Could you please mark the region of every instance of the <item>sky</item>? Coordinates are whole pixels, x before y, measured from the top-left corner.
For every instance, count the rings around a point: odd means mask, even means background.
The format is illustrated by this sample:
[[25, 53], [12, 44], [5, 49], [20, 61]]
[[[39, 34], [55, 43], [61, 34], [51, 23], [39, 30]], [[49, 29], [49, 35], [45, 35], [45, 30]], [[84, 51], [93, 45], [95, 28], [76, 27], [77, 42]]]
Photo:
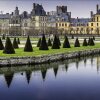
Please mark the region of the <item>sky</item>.
[[29, 13], [32, 9], [32, 5], [33, 3], [37, 3], [42, 4], [45, 10], [48, 11], [56, 11], [56, 6], [59, 5], [59, 6], [61, 5], [68, 6], [68, 11], [72, 13], [72, 17], [77, 18], [75, 17], [84, 18], [88, 18], [90, 17], [90, 13], [91, 9], [95, 14], [96, 12], [96, 4], [99, 4], [100, 6], [100, 0], [0, 0], [0, 11], [3, 11], [3, 13], [12, 13], [10, 12], [14, 11], [15, 7], [18, 6], [21, 14], [23, 11], [28, 11]]

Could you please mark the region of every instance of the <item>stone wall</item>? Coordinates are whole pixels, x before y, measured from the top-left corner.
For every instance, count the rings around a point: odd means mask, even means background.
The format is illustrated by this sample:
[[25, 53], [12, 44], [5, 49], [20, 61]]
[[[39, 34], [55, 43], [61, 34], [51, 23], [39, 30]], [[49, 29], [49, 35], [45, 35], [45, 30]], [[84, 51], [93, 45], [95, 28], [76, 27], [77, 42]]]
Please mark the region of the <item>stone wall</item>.
[[62, 53], [58, 54], [46, 55], [34, 57], [9, 57], [11, 58], [1, 57], [0, 60], [0, 67], [7, 66], [12, 66], [19, 65], [17, 66], [22, 65], [33, 65], [46, 63], [55, 62], [61, 60], [73, 59], [76, 58], [89, 56], [97, 54], [100, 54], [100, 49], [93, 49], [95, 50], [91, 50], [77, 51], [69, 53]]

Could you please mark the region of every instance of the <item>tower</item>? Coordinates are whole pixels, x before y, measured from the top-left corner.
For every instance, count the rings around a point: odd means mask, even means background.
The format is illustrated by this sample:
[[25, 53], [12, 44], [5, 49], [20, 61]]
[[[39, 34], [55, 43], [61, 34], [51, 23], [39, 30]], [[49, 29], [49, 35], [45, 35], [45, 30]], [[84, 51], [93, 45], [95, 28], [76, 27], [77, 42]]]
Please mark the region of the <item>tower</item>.
[[96, 6], [96, 10], [98, 14], [99, 7], [98, 3]]
[[18, 16], [19, 15], [19, 11], [17, 6], [15, 9], [15, 15]]

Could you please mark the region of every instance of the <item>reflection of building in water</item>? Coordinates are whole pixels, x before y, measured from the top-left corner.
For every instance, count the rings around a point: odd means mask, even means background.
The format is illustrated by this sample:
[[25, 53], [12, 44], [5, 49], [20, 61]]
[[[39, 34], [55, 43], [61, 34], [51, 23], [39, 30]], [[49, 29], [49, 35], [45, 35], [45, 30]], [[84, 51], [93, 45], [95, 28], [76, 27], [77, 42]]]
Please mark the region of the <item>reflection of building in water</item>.
[[14, 73], [12, 72], [10, 73], [4, 74], [5, 80], [7, 84], [8, 89], [9, 88], [13, 79]]
[[33, 72], [29, 70], [27, 71], [26, 72], [26, 76], [28, 84], [29, 84], [31, 77], [32, 73]]

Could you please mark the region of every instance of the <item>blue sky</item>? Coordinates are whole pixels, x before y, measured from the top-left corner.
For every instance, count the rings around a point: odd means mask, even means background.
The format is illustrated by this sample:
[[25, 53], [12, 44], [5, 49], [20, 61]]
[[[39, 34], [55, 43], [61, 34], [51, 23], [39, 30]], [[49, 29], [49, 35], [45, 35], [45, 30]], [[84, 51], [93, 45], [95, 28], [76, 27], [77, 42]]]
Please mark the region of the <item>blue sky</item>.
[[56, 6], [59, 5], [64, 5], [66, 6], [67, 4], [68, 8], [69, 9], [67, 10], [72, 12], [72, 17], [90, 17], [90, 11], [93, 10], [95, 14], [96, 10], [96, 4], [100, 4], [100, 0], [0, 0], [0, 11], [3, 11], [3, 13], [8, 13], [6, 12], [12, 13], [10, 12], [14, 11], [15, 7], [18, 6], [20, 11], [20, 13], [21, 13], [26, 10], [26, 11], [30, 12], [32, 8], [32, 3], [35, 3], [33, 2], [37, 3], [42, 4], [45, 10], [48, 11], [54, 11], [56, 10]]

